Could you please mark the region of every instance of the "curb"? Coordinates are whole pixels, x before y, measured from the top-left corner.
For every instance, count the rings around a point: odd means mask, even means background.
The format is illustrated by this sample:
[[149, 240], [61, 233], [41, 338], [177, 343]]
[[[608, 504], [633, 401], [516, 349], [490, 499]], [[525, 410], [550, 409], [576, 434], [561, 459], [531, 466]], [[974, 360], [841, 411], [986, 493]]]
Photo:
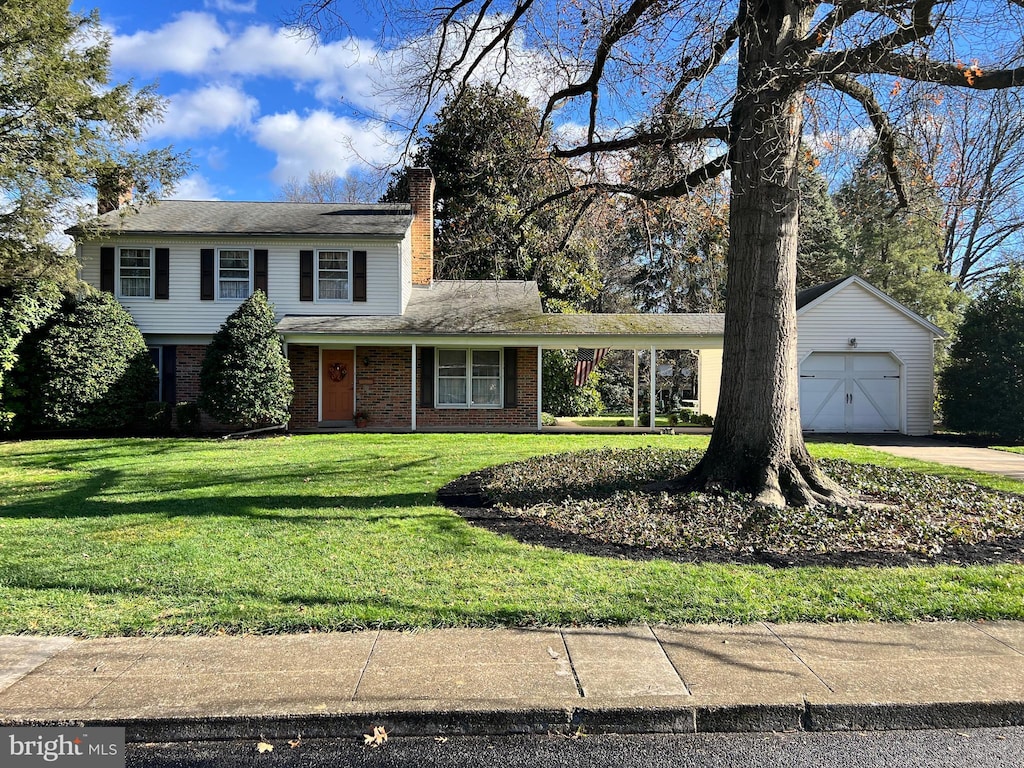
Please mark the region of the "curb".
[[296, 738], [359, 738], [381, 725], [393, 736], [477, 736], [562, 734], [669, 734], [887, 730], [988, 728], [1024, 725], [1024, 702], [990, 702], [901, 704], [887, 703], [857, 704], [815, 703], [807, 701], [803, 704], [751, 704], [683, 707], [588, 707], [422, 711], [388, 711], [331, 714], [83, 720], [0, 719], [1, 726], [125, 727], [128, 743], [163, 743], [249, 739], [276, 740]]

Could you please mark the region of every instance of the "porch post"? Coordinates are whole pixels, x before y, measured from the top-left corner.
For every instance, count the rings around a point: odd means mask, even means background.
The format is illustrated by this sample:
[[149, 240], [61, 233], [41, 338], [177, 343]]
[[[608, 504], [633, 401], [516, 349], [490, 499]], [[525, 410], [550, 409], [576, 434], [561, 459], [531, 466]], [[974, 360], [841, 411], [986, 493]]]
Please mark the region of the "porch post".
[[416, 431], [417, 425], [416, 423], [417, 415], [416, 409], [417, 405], [416, 378], [417, 364], [417, 348], [415, 342], [411, 346], [411, 431]]
[[537, 393], [536, 397], [537, 419], [537, 429], [539, 433], [543, 428], [542, 419], [542, 349], [539, 345], [536, 349], [537, 355]]
[[656, 430], [655, 420], [656, 406], [656, 349], [652, 346], [650, 350], [650, 414], [650, 429], [652, 432]]
[[634, 347], [633, 352], [633, 427], [638, 428], [638, 418], [639, 414], [638, 405], [639, 373], [639, 355], [638, 350]]

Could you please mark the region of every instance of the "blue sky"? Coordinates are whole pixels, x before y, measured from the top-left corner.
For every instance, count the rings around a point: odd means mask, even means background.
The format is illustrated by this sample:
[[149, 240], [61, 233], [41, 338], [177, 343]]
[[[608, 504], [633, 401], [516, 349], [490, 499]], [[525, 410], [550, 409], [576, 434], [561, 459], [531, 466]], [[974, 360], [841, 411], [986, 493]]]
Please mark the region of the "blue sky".
[[310, 170], [328, 170], [343, 175], [367, 163], [382, 165], [396, 160], [402, 135], [382, 127], [368, 116], [395, 111], [379, 93], [380, 74], [373, 60], [394, 55], [380, 49], [373, 20], [359, 14], [348, 20], [356, 37], [315, 45], [289, 31], [281, 20], [294, 10], [294, 4], [272, 0], [182, 0], [172, 3], [104, 0], [75, 7], [83, 11], [97, 7], [103, 24], [112, 35], [112, 79], [118, 83], [133, 78], [138, 85], [158, 82], [158, 92], [169, 100], [165, 121], [149, 130], [147, 145], [190, 149], [196, 169], [180, 184], [175, 196], [193, 199], [272, 200], [289, 177], [303, 179]]

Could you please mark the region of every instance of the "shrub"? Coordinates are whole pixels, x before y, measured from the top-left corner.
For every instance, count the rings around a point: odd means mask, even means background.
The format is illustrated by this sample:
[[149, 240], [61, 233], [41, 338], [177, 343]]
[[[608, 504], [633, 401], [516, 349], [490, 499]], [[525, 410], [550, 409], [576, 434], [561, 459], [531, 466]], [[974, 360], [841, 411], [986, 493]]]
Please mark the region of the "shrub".
[[583, 387], [576, 387], [574, 383], [576, 359], [576, 352], [567, 350], [543, 350], [542, 369], [543, 410], [556, 416], [599, 415], [603, 409], [602, 399], [596, 387], [600, 377], [596, 371], [592, 372]]
[[942, 407], [946, 424], [951, 428], [960, 431], [994, 435], [1013, 440], [1024, 439], [1024, 268], [1018, 267], [993, 280], [984, 292], [969, 305], [956, 338], [950, 349], [948, 363], [941, 375]]
[[199, 407], [195, 402], [182, 402], [177, 404], [174, 410], [175, 424], [178, 432], [188, 435], [195, 435], [200, 431], [201, 425], [201, 415]]
[[20, 281], [15, 284], [0, 287], [0, 433], [10, 430], [19, 409], [23, 410], [25, 406], [21, 401], [22, 390], [7, 378], [19, 360], [19, 347], [28, 334], [44, 325], [60, 308], [63, 297], [59, 287], [49, 280]]
[[140, 426], [144, 433], [154, 435], [165, 435], [170, 431], [171, 417], [171, 410], [169, 404], [161, 401], [149, 401], [144, 404], [142, 422]]
[[24, 383], [24, 397], [27, 401], [27, 422], [34, 427], [90, 429], [121, 428], [140, 421], [144, 404], [151, 396], [157, 382], [157, 375], [143, 337], [127, 311], [110, 294], [94, 293], [79, 299], [69, 299], [44, 328], [26, 338], [22, 346], [17, 378]]
[[257, 291], [229, 316], [209, 345], [201, 368], [199, 406], [220, 422], [250, 429], [288, 422], [293, 389], [288, 362], [284, 355], [281, 341], [276, 331], [273, 310], [263, 291]]

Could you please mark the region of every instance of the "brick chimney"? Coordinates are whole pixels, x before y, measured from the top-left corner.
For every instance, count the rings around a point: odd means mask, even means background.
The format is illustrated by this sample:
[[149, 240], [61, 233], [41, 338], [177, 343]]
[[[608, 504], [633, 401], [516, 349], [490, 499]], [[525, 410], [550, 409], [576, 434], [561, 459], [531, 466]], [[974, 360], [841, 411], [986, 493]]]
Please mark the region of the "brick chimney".
[[411, 229], [412, 269], [412, 284], [431, 286], [433, 278], [433, 210], [435, 181], [430, 168], [411, 168], [408, 172], [409, 193], [413, 216]]
[[133, 195], [131, 179], [122, 168], [110, 167], [98, 171], [96, 184], [97, 192], [97, 213], [101, 215], [118, 209], [132, 201]]

